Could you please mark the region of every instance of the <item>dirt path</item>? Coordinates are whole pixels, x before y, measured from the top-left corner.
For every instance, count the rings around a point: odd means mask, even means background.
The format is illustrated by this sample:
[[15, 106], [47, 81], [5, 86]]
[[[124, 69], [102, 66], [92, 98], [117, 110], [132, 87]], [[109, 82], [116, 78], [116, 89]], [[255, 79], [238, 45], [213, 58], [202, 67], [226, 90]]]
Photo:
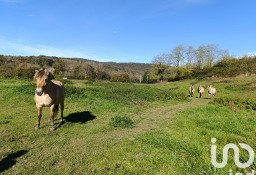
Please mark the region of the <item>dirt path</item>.
[[137, 126], [132, 129], [127, 129], [115, 130], [109, 133], [107, 133], [107, 138], [114, 137], [121, 138], [125, 136], [127, 136], [131, 137], [141, 133], [159, 128], [166, 124], [170, 122], [172, 118], [176, 113], [184, 110], [193, 108], [206, 105], [209, 103], [210, 99], [191, 98], [193, 99], [189, 102], [180, 103], [175, 105], [171, 104], [170, 105], [166, 104], [160, 107], [152, 108], [148, 109], [141, 114], [138, 114], [141, 119], [141, 121], [135, 125]]
[[166, 122], [170, 122], [171, 118], [178, 112], [188, 109], [194, 108], [199, 106], [203, 106], [208, 104], [210, 100], [208, 99], [204, 99], [194, 98], [189, 102], [182, 103], [175, 105], [165, 105], [159, 108], [156, 108], [150, 109], [144, 112], [142, 117], [144, 118], [141, 122], [136, 125], [136, 128], [134, 128], [135, 132], [142, 132], [146, 130], [149, 130], [158, 128], [165, 124]]

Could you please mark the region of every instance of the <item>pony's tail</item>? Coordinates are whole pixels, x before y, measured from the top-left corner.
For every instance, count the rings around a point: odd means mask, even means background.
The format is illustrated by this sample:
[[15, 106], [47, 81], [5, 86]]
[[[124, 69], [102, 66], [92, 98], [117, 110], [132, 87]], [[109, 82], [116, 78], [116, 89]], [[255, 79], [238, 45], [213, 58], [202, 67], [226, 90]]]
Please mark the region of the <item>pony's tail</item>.
[[54, 108], [54, 117], [56, 117], [58, 113], [59, 107], [59, 105], [55, 105]]

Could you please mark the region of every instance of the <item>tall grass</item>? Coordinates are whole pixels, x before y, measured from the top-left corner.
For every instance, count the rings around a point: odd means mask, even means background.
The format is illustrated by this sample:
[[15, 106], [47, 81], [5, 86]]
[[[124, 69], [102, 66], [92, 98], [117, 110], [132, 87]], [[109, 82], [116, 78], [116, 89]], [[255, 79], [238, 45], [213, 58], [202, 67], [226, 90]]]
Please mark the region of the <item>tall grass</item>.
[[[229, 155], [228, 165], [222, 169], [217, 169], [211, 164], [210, 155], [211, 137], [217, 138], [218, 149], [217, 154], [218, 160], [221, 161], [222, 154], [221, 149], [228, 143], [246, 143], [256, 150], [255, 129], [256, 122], [255, 117], [256, 111], [239, 108], [235, 111], [225, 105], [231, 100], [242, 105], [249, 105], [252, 110], [255, 96], [253, 87], [256, 79], [233, 79], [193, 81], [204, 85], [213, 84], [217, 89], [217, 96], [213, 99], [207, 99], [208, 95], [204, 93], [202, 99], [194, 97], [188, 99], [187, 89], [192, 80], [152, 85], [94, 82], [88, 83], [70, 80], [64, 82], [66, 93], [64, 116], [67, 120], [54, 132], [50, 132], [48, 120], [49, 112], [47, 108], [43, 110], [41, 129], [35, 133], [34, 128], [36, 121], [36, 111], [33, 99], [35, 86], [35, 82], [15, 79], [0, 79], [0, 164], [13, 155], [14, 165], [10, 166], [3, 174], [110, 174], [169, 174], [173, 175], [186, 174], [199, 174], [203, 175], [214, 174], [228, 174], [229, 168], [236, 172], [248, 172], [255, 167], [255, 163], [247, 169], [238, 169], [234, 164], [232, 151]], [[110, 122], [112, 117], [115, 124], [122, 123], [123, 119], [118, 118], [127, 115], [134, 123], [134, 128], [111, 127]], [[242, 162], [248, 159], [247, 153], [242, 151], [240, 157]], [[248, 98], [249, 103], [242, 101]], [[230, 88], [235, 84], [237, 88]], [[211, 100], [213, 104], [208, 104]]]
[[69, 85], [65, 87], [66, 96], [74, 99], [79, 98], [86, 98], [93, 99], [98, 98], [117, 102], [127, 104], [133, 104], [134, 102], [143, 101], [147, 102], [160, 101], [175, 100], [184, 101], [188, 100], [187, 94], [183, 92], [178, 91], [174, 91], [167, 89], [159, 89], [154, 87], [142, 85], [126, 84], [105, 84], [100, 86], [96, 83], [88, 86], [85, 88], [78, 87]]

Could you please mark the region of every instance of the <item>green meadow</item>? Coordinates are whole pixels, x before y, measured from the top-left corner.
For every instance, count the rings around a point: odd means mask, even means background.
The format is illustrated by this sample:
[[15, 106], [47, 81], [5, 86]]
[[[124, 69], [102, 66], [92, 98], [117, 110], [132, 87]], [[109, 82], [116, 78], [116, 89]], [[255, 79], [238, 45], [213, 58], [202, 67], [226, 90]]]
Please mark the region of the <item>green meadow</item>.
[[[37, 120], [35, 104], [33, 99], [35, 87], [35, 82], [29, 80], [13, 79], [0, 79], [0, 174], [30, 174], [40, 175], [75, 174], [102, 175], [106, 174], [149, 175], [220, 175], [229, 174], [230, 168], [234, 174], [239, 172], [245, 174], [256, 168], [256, 162], [246, 169], [240, 169], [234, 164], [233, 151], [229, 151], [228, 163], [224, 168], [220, 169], [214, 167], [211, 162], [211, 138], [216, 138], [218, 162], [222, 162], [222, 148], [229, 143], [245, 143], [249, 145], [256, 151], [256, 77], [241, 77], [230, 79], [188, 80], [155, 84], [141, 84], [98, 82], [91, 82], [79, 80], [65, 80], [65, 98], [64, 123], [59, 123], [59, 114], [55, 122], [57, 129], [52, 133], [48, 122], [49, 116], [49, 108], [44, 108], [40, 131], [33, 130]], [[188, 87], [193, 82], [197, 88], [200, 84], [206, 88], [210, 83], [218, 90], [215, 98], [209, 98], [206, 89], [201, 99], [196, 91], [193, 97], [188, 97]], [[241, 148], [240, 161], [245, 163], [248, 159], [248, 153]]]

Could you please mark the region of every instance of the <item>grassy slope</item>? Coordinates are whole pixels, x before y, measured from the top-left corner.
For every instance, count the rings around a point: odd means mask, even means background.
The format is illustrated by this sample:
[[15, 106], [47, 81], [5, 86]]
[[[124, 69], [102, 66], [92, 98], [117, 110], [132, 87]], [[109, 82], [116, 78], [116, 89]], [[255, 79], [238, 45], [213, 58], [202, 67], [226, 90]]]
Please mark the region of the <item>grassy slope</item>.
[[[66, 84], [68, 92], [66, 102], [65, 115], [69, 120], [54, 132], [49, 132], [48, 119], [48, 109], [44, 109], [41, 129], [36, 132], [32, 129], [36, 121], [36, 112], [33, 100], [33, 82], [18, 80], [0, 80], [0, 104], [3, 110], [0, 110], [0, 164], [7, 163], [13, 152], [17, 162], [3, 173], [6, 174], [176, 174], [227, 174], [229, 168], [242, 172], [247, 170], [237, 170], [230, 155], [229, 164], [223, 169], [217, 170], [211, 165], [210, 154], [211, 137], [216, 137], [218, 146], [222, 147], [226, 144], [232, 142], [236, 143], [241, 142], [248, 143], [255, 151], [255, 112], [251, 110], [238, 110], [234, 112], [227, 107], [207, 104], [212, 99], [206, 99], [207, 93], [203, 95], [203, 99], [192, 97], [190, 101], [182, 100], [165, 100], [165, 94], [153, 94], [157, 91], [167, 89], [171, 91], [187, 93], [188, 86], [192, 81], [185, 81], [155, 85], [141, 85], [100, 83], [86, 84], [81, 80]], [[251, 78], [243, 79], [233, 79], [199, 82], [205, 85], [211, 83], [217, 88], [218, 96], [239, 96], [254, 97], [254, 84], [255, 80]], [[110, 118], [117, 115], [127, 115], [135, 121], [136, 127], [132, 129], [113, 128], [109, 126]], [[77, 112], [84, 112], [84, 116], [92, 120], [83, 119]], [[71, 121], [69, 114], [79, 118]], [[246, 161], [246, 156], [244, 152], [241, 157]], [[200, 83], [195, 81], [196, 87]], [[23, 155], [18, 154], [23, 150]]]

